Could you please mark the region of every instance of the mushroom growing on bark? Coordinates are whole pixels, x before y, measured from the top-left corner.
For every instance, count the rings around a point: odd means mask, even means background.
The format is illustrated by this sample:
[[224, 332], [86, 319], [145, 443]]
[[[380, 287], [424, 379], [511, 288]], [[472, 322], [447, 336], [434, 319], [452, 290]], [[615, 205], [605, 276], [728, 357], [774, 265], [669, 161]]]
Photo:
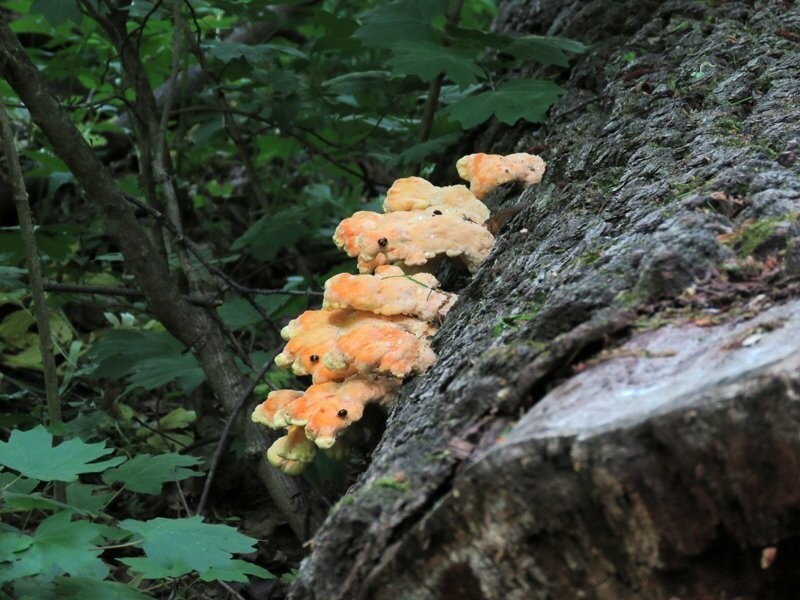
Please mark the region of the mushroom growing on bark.
[[363, 261], [359, 256], [359, 251], [356, 238], [364, 231], [376, 225], [381, 221], [382, 217], [380, 213], [368, 211], [358, 211], [351, 216], [341, 221], [334, 232], [333, 240], [337, 247], [343, 250], [351, 257], [358, 257], [358, 270], [362, 273], [372, 273], [377, 267], [386, 263], [385, 257], [378, 255], [370, 261]]
[[526, 185], [538, 184], [541, 180], [545, 170], [545, 163], [539, 156], [525, 153], [518, 153], [505, 156], [478, 153], [465, 156], [457, 161], [456, 166], [460, 177], [470, 182], [470, 190], [480, 199], [486, 198], [493, 190], [499, 186], [512, 181], [518, 181]]
[[389, 263], [402, 263], [411, 267], [422, 265], [440, 255], [461, 258], [471, 272], [474, 272], [488, 255], [494, 243], [494, 236], [485, 228], [462, 217], [446, 214], [431, 216], [425, 211], [408, 211], [385, 214], [383, 221], [376, 226], [366, 230], [357, 237], [360, 258], [366, 262], [372, 261], [381, 253]]
[[350, 308], [387, 316], [404, 314], [414, 316], [425, 321], [435, 321], [444, 317], [457, 298], [455, 294], [439, 291], [439, 281], [432, 275], [425, 272], [407, 276], [399, 266], [385, 265], [377, 268], [374, 275], [352, 275], [344, 273], [330, 278], [325, 284], [323, 308], [340, 309]]
[[517, 154], [505, 157], [475, 153], [458, 161], [459, 174], [471, 182], [471, 191], [462, 185], [438, 187], [417, 176], [399, 179], [388, 191], [383, 214], [359, 210], [337, 226], [332, 240], [351, 257], [357, 257], [360, 275], [339, 274], [326, 281], [322, 310], [307, 310], [280, 331], [287, 344], [274, 361], [280, 367], [291, 368], [296, 375], [311, 375], [313, 383], [306, 391], [275, 390], [253, 411], [252, 421], [274, 428], [287, 428], [287, 435], [278, 439], [266, 452], [270, 463], [288, 474], [297, 475], [313, 460], [318, 446], [332, 456], [341, 457], [348, 452], [347, 440], [338, 439], [348, 426], [362, 419], [366, 403], [388, 404], [404, 377], [427, 370], [437, 359], [428, 341], [437, 329], [433, 324], [444, 318], [458, 296], [440, 290], [437, 278], [419, 269], [431, 269], [430, 261], [442, 256], [461, 258], [473, 273], [490, 252], [495, 239], [485, 226], [490, 213], [480, 199], [500, 184], [514, 180], [538, 184], [544, 171], [544, 163], [537, 155]]
[[270, 392], [266, 400], [257, 406], [251, 416], [252, 421], [266, 426], [272, 428], [279, 428], [289, 426], [289, 421], [285, 419], [285, 412], [282, 410], [299, 398], [303, 396], [303, 392], [296, 390], [288, 390], [284, 389]]
[[327, 449], [332, 447], [337, 437], [351, 424], [362, 418], [365, 405], [369, 403], [387, 404], [399, 385], [399, 381], [392, 378], [382, 378], [370, 379], [362, 377], [355, 377], [343, 382], [333, 382], [312, 386], [302, 395], [284, 408], [288, 421], [295, 425], [305, 427], [306, 436], [315, 442], [318, 447]]
[[354, 369], [358, 374], [377, 375], [389, 375], [401, 378], [406, 377], [413, 373], [422, 373], [435, 362], [436, 357], [426, 338], [420, 338], [390, 323], [357, 328], [338, 338], [334, 349], [325, 356], [324, 361], [325, 366], [333, 371], [347, 371]]
[[298, 473], [314, 456], [314, 445], [327, 450], [333, 447], [337, 438], [348, 426], [362, 418], [366, 404], [373, 403], [387, 404], [399, 385], [399, 379], [354, 377], [343, 382], [331, 382], [313, 385], [304, 392], [289, 390], [279, 390], [271, 393], [266, 401], [257, 406], [252, 416], [252, 420], [272, 428], [288, 428], [288, 435], [278, 439], [270, 449], [269, 460], [275, 466], [293, 474]]
[[[363, 311], [323, 309], [307, 311], [291, 322], [280, 332], [288, 342], [283, 351], [275, 357], [275, 363], [282, 368], [291, 368], [296, 375], [311, 375], [313, 383], [324, 383], [328, 381], [341, 381], [354, 374], [363, 372], [374, 373], [388, 372], [390, 368], [399, 368], [396, 359], [383, 356], [396, 357], [399, 349], [405, 352], [404, 356], [410, 356], [408, 346], [420, 347], [419, 354], [428, 357], [421, 348], [429, 348], [427, 338], [435, 334], [435, 328], [418, 319], [401, 315], [386, 317]], [[355, 365], [355, 357], [341, 348], [343, 340], [349, 349], [353, 345], [347, 341], [358, 335], [360, 339], [368, 339], [370, 331], [380, 331], [381, 336], [390, 336], [392, 344], [399, 344], [395, 349], [391, 344], [382, 346], [384, 353], [379, 352], [379, 347], [373, 344], [370, 356], [374, 362], [368, 365], [363, 361], [358, 362], [360, 368]], [[377, 334], [369, 341], [378, 343], [382, 339]]]
[[267, 458], [270, 464], [290, 475], [298, 475], [313, 461], [316, 453], [316, 447], [312, 441], [308, 439], [302, 427], [288, 426], [287, 435], [279, 438], [273, 443], [267, 451]]
[[409, 177], [396, 180], [388, 191], [383, 207], [385, 213], [404, 211], [416, 211], [431, 208], [445, 214], [453, 214], [460, 215], [478, 224], [482, 224], [490, 217], [490, 210], [468, 189], [462, 185], [438, 187], [419, 177]]

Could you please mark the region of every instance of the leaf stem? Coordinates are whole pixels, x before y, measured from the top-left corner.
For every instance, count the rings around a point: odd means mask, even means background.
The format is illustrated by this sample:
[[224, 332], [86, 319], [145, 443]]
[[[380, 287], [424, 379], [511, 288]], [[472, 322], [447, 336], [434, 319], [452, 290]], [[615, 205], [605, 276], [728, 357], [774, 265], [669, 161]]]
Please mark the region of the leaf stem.
[[[48, 311], [46, 306], [40, 262], [34, 232], [33, 221], [21, 167], [8, 114], [1, 98], [0, 101], [0, 136], [7, 165], [10, 182], [13, 192], [26, 259], [33, 302], [33, 310], [40, 342], [40, 349], [44, 374], [47, 412], [49, 426], [57, 434], [61, 434], [62, 418], [62, 411]], [[65, 488], [63, 483], [55, 485], [55, 496], [58, 501], [65, 502]]]
[[94, 549], [104, 551], [114, 549], [125, 548], [133, 546], [137, 546], [143, 543], [144, 539], [140, 539], [134, 541], [118, 544], [103, 546], [99, 546]]
[[[431, 132], [441, 90], [444, 78], [444, 73], [440, 73], [430, 84], [421, 122], [419, 137], [419, 142], [424, 142], [428, 140]], [[447, 20], [447, 25], [454, 28], [459, 22], [463, 5], [463, 0], [456, 0], [452, 10], [449, 14]]]

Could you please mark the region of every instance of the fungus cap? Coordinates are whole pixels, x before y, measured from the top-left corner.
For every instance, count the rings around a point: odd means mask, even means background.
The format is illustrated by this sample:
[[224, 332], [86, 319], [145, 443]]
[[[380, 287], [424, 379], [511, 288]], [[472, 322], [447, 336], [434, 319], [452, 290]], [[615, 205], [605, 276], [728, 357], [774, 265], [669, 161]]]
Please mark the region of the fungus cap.
[[439, 282], [432, 274], [424, 273], [407, 276], [399, 266], [385, 265], [377, 268], [374, 275], [352, 275], [344, 273], [330, 278], [325, 284], [323, 308], [344, 309], [349, 308], [387, 316], [404, 314], [414, 316], [426, 321], [433, 321], [444, 317], [457, 298], [455, 294], [439, 291]]
[[384, 212], [388, 213], [402, 211], [415, 211], [429, 209], [438, 209], [441, 214], [454, 214], [462, 216], [476, 223], [481, 224], [488, 220], [490, 214], [489, 210], [466, 186], [460, 185], [437, 187], [421, 177], [409, 177], [396, 180], [387, 192], [387, 196], [383, 204]]
[[494, 237], [488, 230], [477, 224], [459, 217], [445, 214], [433, 217], [424, 214], [420, 215], [420, 211], [388, 213], [385, 220], [378, 227], [365, 231], [358, 236], [357, 241], [361, 258], [366, 261], [371, 260], [381, 252], [391, 263], [402, 262], [406, 265], [413, 266], [423, 265], [437, 256], [460, 257], [471, 272], [475, 271], [489, 254], [494, 242]]
[[316, 447], [312, 441], [307, 438], [302, 427], [289, 426], [287, 431], [287, 435], [279, 438], [273, 443], [267, 451], [267, 458], [270, 464], [289, 475], [298, 475], [312, 462], [316, 453]]
[[488, 196], [493, 190], [499, 186], [512, 181], [518, 181], [526, 185], [538, 184], [541, 180], [545, 170], [546, 164], [538, 155], [523, 153], [516, 153], [505, 156], [480, 153], [465, 156], [457, 161], [456, 166], [460, 177], [470, 182], [470, 188], [477, 198], [482, 199]]

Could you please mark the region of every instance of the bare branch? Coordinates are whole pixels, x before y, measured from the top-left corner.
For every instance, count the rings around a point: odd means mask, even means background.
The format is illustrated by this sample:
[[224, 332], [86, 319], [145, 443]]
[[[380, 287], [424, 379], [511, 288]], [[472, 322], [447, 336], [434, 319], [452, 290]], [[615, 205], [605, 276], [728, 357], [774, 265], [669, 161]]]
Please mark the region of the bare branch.
[[[58, 381], [48, 312], [45, 300], [43, 281], [34, 232], [33, 222], [27, 193], [11, 126], [5, 106], [0, 98], [0, 137], [10, 179], [24, 247], [33, 301], [33, 310], [37, 327], [45, 382], [46, 402], [49, 424], [51, 428], [58, 430], [62, 424], [61, 403], [58, 388]], [[55, 498], [62, 502], [66, 501], [64, 484], [59, 484], [55, 486]]]
[[[28, 109], [32, 119], [42, 130], [57, 154], [67, 165], [101, 214], [108, 232], [122, 252], [126, 265], [145, 294], [154, 314], [170, 332], [195, 354], [215, 395], [229, 411], [233, 410], [246, 387], [238, 367], [225, 341], [224, 333], [205, 310], [187, 303], [170, 277], [168, 266], [159, 256], [125, 196], [109, 172], [51, 94], [41, 73], [32, 62], [0, 12], [0, 75], [6, 79]], [[312, 528], [319, 524], [322, 518], [320, 501], [309, 504], [309, 491], [302, 481], [291, 479], [270, 466], [261, 458], [258, 473], [273, 499], [299, 538], [304, 538], [308, 533], [303, 516], [308, 509], [313, 510]], [[241, 422], [245, 443], [252, 448], [264, 448], [271, 440], [270, 433], [254, 425]]]
[[228, 416], [224, 427], [214, 452], [201, 496], [196, 510], [196, 514], [203, 514], [211, 487], [221, 458], [227, 446], [227, 442], [232, 428], [239, 414], [250, 397], [256, 387], [269, 369], [274, 363], [274, 357], [265, 363], [255, 375], [247, 389], [242, 395]]
[[[222, 279], [228, 286], [246, 297], [252, 295], [267, 295], [282, 294], [304, 296], [323, 296], [322, 292], [310, 290], [293, 290], [253, 288], [242, 285], [233, 279], [223, 271], [208, 261], [196, 243], [186, 236], [180, 233], [177, 229], [161, 212], [133, 197], [126, 195], [126, 199], [132, 204], [145, 211], [156, 220], [158, 224], [170, 231], [192, 253], [208, 272]], [[263, 309], [259, 306], [257, 310], [268, 321], [269, 317], [262, 313]]]
[[[71, 293], [89, 295], [101, 295], [116, 296], [132, 298], [144, 298], [145, 294], [141, 290], [127, 287], [75, 284], [45, 281], [44, 286], [45, 291], [61, 293]], [[196, 306], [211, 308], [221, 306], [224, 302], [219, 299], [208, 296], [186, 294], [182, 297], [189, 303]]]
[[[430, 84], [421, 122], [419, 141], [424, 142], [428, 140], [431, 132], [441, 90], [444, 78], [444, 73], [440, 73]], [[448, 16], [448, 25], [452, 27], [456, 26], [460, 20], [463, 4], [463, 0], [456, 0], [452, 10]]]

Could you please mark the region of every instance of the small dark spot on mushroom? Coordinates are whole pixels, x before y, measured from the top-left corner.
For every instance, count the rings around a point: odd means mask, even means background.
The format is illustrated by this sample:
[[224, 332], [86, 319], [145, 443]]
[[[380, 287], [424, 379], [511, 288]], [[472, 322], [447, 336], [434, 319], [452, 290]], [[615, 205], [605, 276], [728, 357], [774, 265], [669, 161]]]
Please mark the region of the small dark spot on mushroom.
[[433, 215], [442, 215], [442, 211], [438, 210], [434, 210], [433, 213]]
[[388, 243], [388, 242], [387, 238], [383, 237], [379, 239], [378, 240], [378, 245], [381, 247], [385, 247]]
[[312, 354], [309, 358], [311, 362], [318, 362], [319, 360], [319, 356], [315, 354]]
[[337, 414], [340, 418], [343, 418], [347, 416], [348, 412], [346, 409], [340, 409]]

